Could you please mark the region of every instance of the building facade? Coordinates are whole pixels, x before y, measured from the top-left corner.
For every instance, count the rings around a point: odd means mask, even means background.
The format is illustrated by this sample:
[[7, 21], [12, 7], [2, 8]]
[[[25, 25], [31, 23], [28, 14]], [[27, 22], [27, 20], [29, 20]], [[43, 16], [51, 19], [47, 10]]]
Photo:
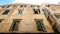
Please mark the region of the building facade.
[[[55, 13], [53, 13], [54, 11], [52, 9], [53, 6], [51, 5], [51, 8], [50, 7], [49, 8], [47, 4], [45, 5], [45, 4], [42, 4], [42, 5], [33, 5], [33, 4], [22, 4], [22, 3], [21, 4], [20, 3], [16, 3], [16, 4], [2, 5], [2, 6], [0, 6], [0, 32], [17, 32], [17, 33], [54, 33], [54, 30], [56, 28], [59, 29], [60, 32], [60, 27], [59, 27], [59, 19], [56, 18], [56, 16], [54, 15]], [[57, 8], [59, 9], [58, 7]], [[50, 5], [49, 5], [50, 6]], [[55, 6], [55, 5], [54, 5]], [[46, 9], [47, 9], [47, 10]], [[58, 12], [59, 13], [59, 12]], [[59, 15], [59, 14], [58, 15]], [[58, 27], [58, 28], [57, 28]]]
[[60, 31], [60, 22], [59, 17], [60, 19], [59, 14], [60, 16], [60, 5], [50, 4], [43, 4], [43, 6], [41, 10], [42, 10], [47, 19], [51, 25], [53, 30], [55, 31], [53, 32], [59, 33]]

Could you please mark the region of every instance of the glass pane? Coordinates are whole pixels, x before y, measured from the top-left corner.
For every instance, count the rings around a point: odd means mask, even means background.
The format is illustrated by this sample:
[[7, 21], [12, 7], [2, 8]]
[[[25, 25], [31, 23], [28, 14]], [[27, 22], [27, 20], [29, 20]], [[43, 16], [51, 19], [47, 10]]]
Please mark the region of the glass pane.
[[18, 14], [22, 14], [22, 11], [19, 11]]
[[3, 12], [3, 16], [5, 14], [9, 14], [7, 13], [11, 10], [5, 10], [5, 12]]
[[21, 21], [13, 21], [12, 25], [11, 26], [10, 31], [18, 31], [19, 23]]
[[39, 31], [46, 31], [45, 27], [44, 26], [42, 19], [41, 21], [36, 21], [37, 29]]

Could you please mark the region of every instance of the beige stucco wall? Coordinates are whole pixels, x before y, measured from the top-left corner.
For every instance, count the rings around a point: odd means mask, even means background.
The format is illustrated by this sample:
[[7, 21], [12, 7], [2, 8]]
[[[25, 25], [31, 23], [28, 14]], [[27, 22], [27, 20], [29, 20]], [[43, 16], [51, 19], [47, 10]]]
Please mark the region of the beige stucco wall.
[[[2, 15], [2, 14], [4, 11], [5, 10], [8, 8], [4, 8], [0, 10], [0, 16], [1, 14], [0, 19], [5, 19], [1, 22], [3, 23], [0, 23], [1, 24], [0, 27], [0, 32], [9, 32], [9, 30], [12, 24], [14, 18], [15, 19], [21, 19], [21, 22], [20, 20], [18, 31], [15, 32], [35, 32], [35, 33], [40, 31], [37, 31], [36, 22], [35, 24], [35, 19], [43, 19], [43, 23], [47, 31], [47, 33], [53, 33], [53, 30], [46, 18], [45, 15], [41, 14], [43, 13], [38, 14], [34, 14], [34, 12], [30, 6], [31, 5], [27, 5], [26, 9], [25, 7], [24, 10], [23, 9], [22, 14], [18, 14], [18, 10], [20, 10], [22, 9], [18, 7], [16, 8], [12, 8], [8, 14], [6, 15]], [[40, 32], [41, 34], [41, 31]]]

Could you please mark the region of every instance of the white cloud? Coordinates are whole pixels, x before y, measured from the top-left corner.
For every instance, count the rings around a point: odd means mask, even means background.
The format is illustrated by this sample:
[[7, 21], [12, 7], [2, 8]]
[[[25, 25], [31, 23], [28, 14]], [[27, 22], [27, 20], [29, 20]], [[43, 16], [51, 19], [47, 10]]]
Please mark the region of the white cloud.
[[22, 3], [33, 4], [38, 4], [39, 5], [43, 3], [47, 3], [54, 4], [58, 4], [58, 3], [60, 0], [15, 0], [14, 3]]

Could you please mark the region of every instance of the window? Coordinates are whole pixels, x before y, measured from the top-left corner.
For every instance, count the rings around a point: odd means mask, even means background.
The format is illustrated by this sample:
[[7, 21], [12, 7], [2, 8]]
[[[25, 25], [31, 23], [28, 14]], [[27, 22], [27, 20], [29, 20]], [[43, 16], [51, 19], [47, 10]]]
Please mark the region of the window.
[[19, 19], [15, 19], [17, 20], [13, 20], [13, 22], [11, 26], [10, 31], [18, 31], [18, 29], [20, 21]]
[[9, 14], [7, 13], [11, 10], [5, 10], [3, 13], [3, 15]]
[[32, 5], [31, 5], [31, 7], [36, 7]]
[[46, 6], [49, 7], [50, 7], [50, 5]]
[[38, 32], [39, 31], [46, 31], [46, 29], [45, 28], [42, 20], [36, 20], [36, 24]]
[[1, 24], [1, 19], [0, 22]]
[[34, 9], [34, 14], [38, 14], [38, 10], [37, 12], [34, 8], [33, 11]]
[[23, 7], [23, 5], [19, 6], [22, 7]]
[[34, 13], [35, 14], [39, 14], [40, 13], [40, 9], [33, 9]]
[[59, 19], [60, 19], [60, 15], [54, 15]]
[[0, 19], [0, 24], [3, 20], [4, 19]]
[[19, 11], [18, 14], [22, 14], [22, 11]]
[[20, 7], [26, 7], [26, 5], [20, 5]]

